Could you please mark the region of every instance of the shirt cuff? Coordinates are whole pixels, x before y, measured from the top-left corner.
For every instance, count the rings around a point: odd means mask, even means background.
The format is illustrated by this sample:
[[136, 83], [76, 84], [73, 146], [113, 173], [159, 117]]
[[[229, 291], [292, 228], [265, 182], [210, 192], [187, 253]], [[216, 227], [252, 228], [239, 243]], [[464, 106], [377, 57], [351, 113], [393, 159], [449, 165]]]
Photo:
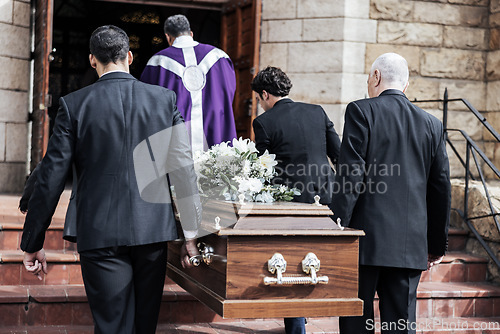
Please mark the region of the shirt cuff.
[[189, 230], [183, 230], [183, 232], [185, 239], [195, 239], [197, 237], [198, 231], [199, 230], [193, 230], [187, 231]]

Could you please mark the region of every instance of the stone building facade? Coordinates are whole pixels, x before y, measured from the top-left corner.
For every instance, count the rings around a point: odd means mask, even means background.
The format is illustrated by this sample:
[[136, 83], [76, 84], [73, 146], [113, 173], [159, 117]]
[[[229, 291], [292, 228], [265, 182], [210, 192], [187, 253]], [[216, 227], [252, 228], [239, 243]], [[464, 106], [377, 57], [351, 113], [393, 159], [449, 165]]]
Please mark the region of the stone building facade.
[[[342, 132], [345, 107], [350, 101], [367, 97], [366, 81], [371, 63], [379, 55], [385, 52], [398, 52], [408, 60], [411, 72], [410, 84], [407, 94], [410, 99], [441, 99], [447, 86], [451, 98], [467, 98], [500, 131], [500, 0], [262, 0], [260, 68], [271, 65], [280, 67], [289, 74], [294, 85], [290, 97], [299, 101], [321, 104], [335, 124], [338, 132]], [[27, 172], [29, 125], [28, 121], [30, 77], [30, 0], [0, 0], [0, 80], [0, 192], [20, 192]], [[484, 131], [475, 117], [460, 104], [454, 102], [450, 106], [449, 127], [465, 129], [473, 139], [479, 141], [490, 158], [500, 167], [500, 146]], [[442, 117], [442, 104], [426, 103], [421, 106], [438, 117]], [[452, 167], [454, 176], [463, 176], [463, 171], [453, 158]], [[460, 145], [460, 137], [455, 138]]]
[[26, 163], [28, 155], [28, 122], [30, 75], [30, 0], [0, 0], [0, 108], [0, 192], [12, 192], [19, 191], [24, 183], [26, 172]]
[[[294, 99], [322, 104], [338, 130], [342, 130], [345, 107], [350, 101], [366, 97], [366, 81], [372, 62], [381, 54], [387, 52], [397, 52], [407, 59], [410, 69], [410, 84], [406, 95], [411, 99], [426, 100], [443, 98], [444, 89], [448, 88], [450, 98], [464, 98], [470, 101], [475, 108], [484, 113], [495, 128], [500, 130], [500, 119], [496, 112], [500, 111], [500, 53], [499, 48], [500, 0], [432, 0], [424, 1], [402, 0], [345, 0], [339, 1], [317, 0], [264, 0], [260, 68], [270, 65], [279, 66], [289, 74], [294, 85], [291, 95]], [[500, 151], [497, 143], [489, 142], [492, 138], [485, 132], [475, 116], [461, 103], [450, 103], [449, 108], [448, 127], [464, 129], [474, 140], [481, 142], [481, 146], [500, 167]], [[442, 103], [420, 103], [422, 107], [442, 120]], [[463, 170], [450, 152], [453, 176], [463, 176]], [[455, 136], [459, 150], [465, 151], [465, 144], [460, 144], [460, 138]]]
[[[372, 62], [381, 54], [387, 52], [398, 52], [408, 60], [410, 71], [410, 84], [406, 94], [410, 100], [433, 100], [443, 98], [444, 90], [448, 87], [449, 98], [465, 98], [486, 117], [496, 130], [500, 132], [500, 0], [344, 0], [340, 1], [318, 0], [264, 0], [260, 68], [270, 65], [279, 66], [289, 74], [294, 85], [291, 94], [292, 98], [322, 105], [340, 133], [343, 127], [343, 118], [347, 102], [366, 97], [366, 81]], [[460, 102], [449, 103], [448, 128], [464, 129], [494, 163], [500, 169], [500, 146], [472, 113]], [[500, 236], [491, 217], [473, 221], [473, 225], [500, 259]], [[482, 216], [491, 213], [482, 185], [475, 182], [471, 184], [469, 203], [470, 216]], [[462, 208], [464, 197], [464, 181], [457, 179], [452, 182], [453, 199], [452, 208]], [[453, 153], [449, 150], [452, 177], [464, 177], [464, 169]], [[419, 103], [418, 105], [442, 120], [442, 103]], [[467, 251], [489, 258], [487, 254], [475, 238], [470, 238], [467, 244]], [[495, 209], [500, 212], [500, 187], [492, 187], [490, 191]], [[449, 135], [463, 157], [466, 146], [462, 136]], [[498, 268], [491, 260], [488, 265], [490, 278], [500, 282]], [[468, 231], [468, 226], [453, 212], [451, 225]], [[493, 173], [488, 169], [484, 169], [487, 176], [493, 178]]]

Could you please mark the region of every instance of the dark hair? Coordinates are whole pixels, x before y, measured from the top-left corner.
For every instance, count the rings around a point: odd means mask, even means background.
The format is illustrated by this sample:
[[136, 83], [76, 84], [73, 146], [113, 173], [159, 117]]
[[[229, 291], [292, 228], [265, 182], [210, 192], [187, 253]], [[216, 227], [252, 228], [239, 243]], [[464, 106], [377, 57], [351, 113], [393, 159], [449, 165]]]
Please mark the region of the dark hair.
[[288, 77], [281, 69], [274, 67], [269, 66], [259, 72], [252, 81], [251, 86], [252, 90], [258, 93], [262, 98], [262, 93], [264, 90], [270, 94], [276, 96], [282, 97], [288, 95], [292, 87], [292, 83]]
[[124, 30], [112, 25], [107, 25], [97, 28], [92, 34], [90, 40], [90, 53], [96, 57], [98, 61], [106, 65], [113, 61], [116, 65], [117, 61], [122, 61], [126, 59], [129, 48], [129, 39]]
[[169, 35], [175, 37], [189, 33], [191, 31], [190, 24], [188, 20], [184, 15], [179, 14], [177, 15], [171, 16], [167, 18], [164, 24], [164, 32]]

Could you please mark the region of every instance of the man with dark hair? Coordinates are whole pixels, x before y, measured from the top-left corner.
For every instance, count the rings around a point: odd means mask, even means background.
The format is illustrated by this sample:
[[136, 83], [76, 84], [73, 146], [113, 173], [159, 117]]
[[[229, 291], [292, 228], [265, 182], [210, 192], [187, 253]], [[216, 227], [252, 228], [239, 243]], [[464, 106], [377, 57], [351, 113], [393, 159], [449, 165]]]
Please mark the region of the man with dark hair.
[[[340, 146], [340, 140], [332, 123], [321, 106], [295, 102], [288, 98], [292, 83], [286, 74], [277, 67], [267, 67], [256, 75], [251, 84], [252, 90], [258, 93], [261, 107], [266, 111], [252, 122], [255, 135], [256, 147], [261, 155], [267, 150], [276, 156], [278, 174], [272, 182], [297, 188], [301, 191], [301, 195], [294, 198], [294, 202], [315, 203], [314, 197], [319, 195], [321, 204], [330, 204], [331, 200], [334, 174], [327, 158], [335, 163], [338, 157]], [[287, 334], [305, 334], [305, 318], [285, 318], [285, 329]]]
[[67, 176], [74, 164], [78, 186], [76, 198], [77, 246], [79, 252], [84, 283], [95, 326], [95, 333], [118, 334], [155, 333], [162, 296], [167, 260], [167, 242], [178, 237], [166, 174], [175, 186], [182, 226], [186, 239], [181, 260], [183, 266], [190, 266], [189, 257], [197, 254], [195, 238], [201, 214], [199, 199], [187, 133], [183, 120], [175, 105], [175, 94], [165, 88], [142, 83], [129, 75], [129, 66], [132, 61], [128, 38], [124, 31], [114, 26], [102, 26], [93, 32], [90, 42], [90, 63], [100, 77], [97, 82], [61, 98], [53, 134], [50, 138], [46, 154], [41, 162], [25, 222], [21, 245], [26, 270], [41, 278], [42, 272], [47, 273], [47, 264], [43, 247], [45, 233], [64, 187]]
[[177, 93], [177, 105], [183, 117], [189, 125], [193, 153], [199, 151], [216, 144], [236, 138], [236, 131], [232, 105], [236, 86], [236, 82], [233, 64], [225, 52], [213, 46], [199, 43], [193, 40], [193, 36], [188, 19], [183, 15], [175, 15], [168, 18], [165, 23], [164, 30], [169, 47], [159, 52], [150, 59], [141, 76], [141, 81], [169, 88]]
[[340, 219], [343, 225], [362, 230], [367, 234], [359, 240], [359, 296], [364, 302], [363, 315], [358, 317], [341, 317], [339, 322], [341, 334], [355, 334], [374, 333], [374, 295], [378, 293], [382, 333], [415, 333], [417, 289], [421, 272], [440, 262], [446, 250], [451, 197], [448, 160], [442, 122], [411, 103], [404, 94], [408, 86], [409, 73], [407, 61], [396, 53], [386, 53], [377, 58], [371, 68], [368, 78], [368, 93], [370, 98], [351, 102], [346, 108], [345, 123], [337, 173], [338, 184], [345, 188], [334, 194], [331, 205], [335, 220]]

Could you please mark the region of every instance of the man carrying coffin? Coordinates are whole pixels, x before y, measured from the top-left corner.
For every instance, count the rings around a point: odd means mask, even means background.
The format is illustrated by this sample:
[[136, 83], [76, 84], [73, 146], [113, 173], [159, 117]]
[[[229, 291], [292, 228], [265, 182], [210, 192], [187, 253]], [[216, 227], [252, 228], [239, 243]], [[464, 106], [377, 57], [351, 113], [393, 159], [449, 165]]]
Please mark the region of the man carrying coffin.
[[[334, 164], [339, 156], [340, 140], [332, 123], [321, 106], [292, 101], [288, 96], [292, 84], [289, 78], [281, 69], [274, 67], [267, 67], [256, 75], [251, 84], [252, 90], [258, 93], [260, 105], [266, 111], [252, 122], [255, 135], [256, 147], [261, 155], [267, 150], [272, 154], [276, 155], [278, 175], [274, 177], [273, 183], [283, 184], [301, 190], [301, 195], [293, 199], [297, 202], [314, 203], [314, 196], [320, 196], [320, 202], [324, 204], [330, 204], [334, 173], [329, 163], [328, 157]], [[305, 334], [305, 318], [284, 318], [286, 334]]]
[[165, 21], [164, 30], [169, 47], [159, 52], [150, 59], [141, 76], [141, 81], [169, 88], [177, 93], [177, 106], [189, 128], [193, 153], [216, 144], [236, 138], [236, 131], [232, 106], [236, 85], [235, 75], [233, 65], [227, 54], [223, 51], [210, 45], [199, 43], [193, 40], [193, 36], [188, 19], [183, 15], [175, 15], [170, 17]]
[[186, 241], [181, 252], [183, 266], [191, 266], [189, 258], [198, 254], [195, 239], [201, 219], [201, 207], [186, 128], [175, 104], [175, 94], [165, 88], [142, 83], [129, 75], [129, 67], [133, 59], [129, 47], [129, 38], [122, 29], [111, 25], [100, 27], [93, 32], [90, 41], [90, 64], [100, 77], [96, 83], [62, 97], [53, 132], [45, 155], [41, 163], [29, 204], [20, 247], [24, 252], [24, 264], [27, 271], [42, 279], [42, 272], [47, 274], [47, 263], [43, 247], [46, 231], [65, 185], [68, 174], [75, 165], [78, 187], [75, 210], [77, 233], [77, 244], [85, 288], [94, 321], [96, 334], [110, 334], [155, 333], [161, 302], [167, 262], [167, 241], [177, 239], [177, 229], [166, 174], [175, 187], [178, 207]]
[[343, 225], [362, 230], [367, 234], [359, 240], [359, 296], [364, 302], [363, 317], [340, 317], [340, 334], [375, 333], [373, 303], [375, 292], [378, 294], [382, 333], [416, 333], [416, 294], [421, 272], [440, 262], [446, 250], [451, 197], [448, 160], [442, 122], [411, 103], [405, 95], [409, 77], [408, 64], [404, 58], [394, 53], [386, 53], [375, 59], [368, 78], [368, 91], [370, 98], [351, 102], [346, 109], [344, 130], [337, 172], [337, 179], [341, 189], [333, 195], [331, 206], [335, 220], [340, 219]]

